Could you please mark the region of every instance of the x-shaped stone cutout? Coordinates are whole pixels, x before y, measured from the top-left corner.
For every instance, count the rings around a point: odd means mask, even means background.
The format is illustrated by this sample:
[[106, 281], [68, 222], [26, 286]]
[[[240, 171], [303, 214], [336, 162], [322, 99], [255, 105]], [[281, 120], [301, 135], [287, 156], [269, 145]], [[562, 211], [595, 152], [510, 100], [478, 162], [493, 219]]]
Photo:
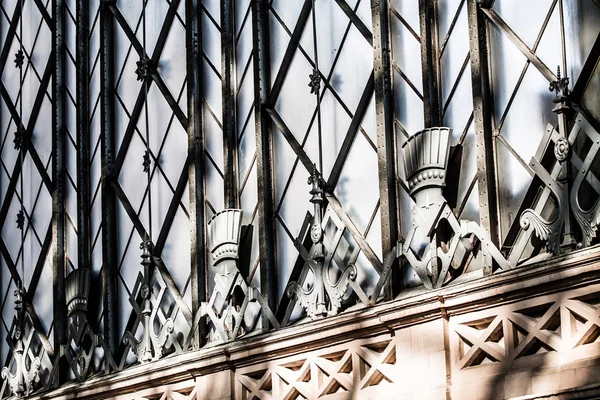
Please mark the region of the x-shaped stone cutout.
[[571, 311], [579, 315], [587, 320], [584, 324], [570, 340], [570, 348], [574, 348], [587, 343], [591, 336], [593, 336], [600, 328], [600, 308], [595, 308], [581, 301], [569, 301], [567, 308]]
[[502, 328], [503, 322], [502, 313], [501, 315], [496, 316], [485, 330], [479, 331], [474, 328], [461, 324], [457, 325], [455, 329], [456, 333], [465, 341], [471, 344], [471, 347], [458, 363], [458, 368], [461, 369], [471, 366], [471, 363], [484, 352], [499, 362], [503, 362], [505, 358], [505, 350], [503, 349], [497, 344], [491, 341], [488, 341], [492, 335]]
[[376, 378], [376, 373], [378, 372], [384, 375], [388, 379], [393, 382], [396, 381], [396, 376], [397, 370], [395, 366], [387, 363], [393, 355], [395, 355], [396, 346], [395, 341], [391, 341], [380, 355], [363, 346], [358, 347], [355, 352], [357, 357], [359, 357], [366, 361], [371, 367], [359, 383], [358, 388], [361, 390], [371, 385], [374, 378]]
[[519, 357], [531, 347], [534, 343], [536, 338], [554, 350], [559, 351], [561, 347], [561, 339], [559, 335], [546, 329], [557, 311], [558, 312], [561, 304], [557, 302], [552, 305], [535, 324], [532, 319], [518, 312], [513, 312], [508, 318], [511, 322], [529, 332], [522, 342], [517, 345], [517, 346], [511, 354], [511, 358], [515, 359]]

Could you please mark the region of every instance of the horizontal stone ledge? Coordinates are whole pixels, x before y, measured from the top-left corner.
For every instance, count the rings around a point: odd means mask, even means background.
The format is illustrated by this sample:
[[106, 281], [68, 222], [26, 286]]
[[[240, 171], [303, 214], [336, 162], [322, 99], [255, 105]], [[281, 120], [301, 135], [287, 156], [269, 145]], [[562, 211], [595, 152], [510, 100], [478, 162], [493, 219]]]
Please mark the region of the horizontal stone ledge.
[[234, 342], [223, 344], [212, 343], [201, 349], [167, 357], [152, 363], [132, 366], [118, 373], [92, 377], [83, 383], [69, 382], [55, 390], [32, 397], [41, 399], [102, 398], [115, 393], [123, 394], [154, 387], [176, 384], [187, 381], [194, 381], [195, 377], [229, 369], [230, 370], [253, 364], [324, 348], [336, 344], [395, 331], [410, 326], [441, 318], [447, 318], [505, 304], [512, 302], [600, 282], [600, 247], [596, 246], [489, 276], [477, 278], [466, 276], [451, 286], [436, 290], [427, 290], [420, 288], [406, 290], [395, 300], [377, 304], [371, 307], [351, 309], [337, 316], [290, 326], [277, 330], [241, 338]]

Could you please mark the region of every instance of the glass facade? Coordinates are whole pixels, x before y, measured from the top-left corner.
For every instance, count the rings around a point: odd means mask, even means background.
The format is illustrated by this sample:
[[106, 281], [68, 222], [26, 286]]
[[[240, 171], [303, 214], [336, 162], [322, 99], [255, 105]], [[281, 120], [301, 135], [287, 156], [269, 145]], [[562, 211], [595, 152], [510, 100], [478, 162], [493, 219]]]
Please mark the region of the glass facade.
[[[449, 285], [461, 275], [477, 278], [596, 243], [596, 204], [600, 191], [596, 154], [591, 147], [599, 126], [598, 75], [600, 4], [591, 0], [480, 1], [470, 0], [135, 0], [4, 0], [0, 5], [0, 198], [2, 315], [0, 357], [12, 375], [16, 370], [15, 342], [26, 340], [27, 369], [39, 357], [41, 378], [31, 390], [46, 390], [64, 382], [104, 372], [113, 373], [141, 361], [143, 344], [150, 343], [151, 359], [305, 322], [312, 307], [322, 300], [326, 316], [387, 301], [424, 284], [423, 277], [430, 276], [434, 287]], [[441, 126], [451, 128], [443, 199], [454, 219], [472, 222], [482, 229], [460, 237], [472, 244], [455, 244], [460, 232], [426, 215], [430, 206], [417, 199], [404, 151], [417, 131]], [[242, 209], [234, 266], [220, 268], [210, 241], [222, 210]], [[70, 305], [73, 270], [89, 269], [85, 292], [87, 333], [75, 334], [79, 326]], [[569, 101], [557, 97], [562, 76], [569, 78]], [[563, 136], [572, 150], [566, 163], [557, 156]], [[14, 291], [22, 290], [24, 311], [15, 310]], [[309, 295], [309, 301], [290, 294], [295, 283]], [[8, 377], [2, 385], [2, 398], [14, 393]], [[141, 243], [148, 240], [149, 268], [145, 268]], [[450, 253], [450, 270], [441, 268], [449, 248], [466, 254]], [[433, 248], [444, 253], [425, 263]], [[497, 248], [499, 253], [483, 251], [481, 243]], [[325, 278], [324, 297], [314, 295]], [[404, 254], [411, 249], [422, 268]], [[58, 368], [61, 357], [68, 360], [69, 368]], [[82, 350], [90, 359], [78, 365]]]

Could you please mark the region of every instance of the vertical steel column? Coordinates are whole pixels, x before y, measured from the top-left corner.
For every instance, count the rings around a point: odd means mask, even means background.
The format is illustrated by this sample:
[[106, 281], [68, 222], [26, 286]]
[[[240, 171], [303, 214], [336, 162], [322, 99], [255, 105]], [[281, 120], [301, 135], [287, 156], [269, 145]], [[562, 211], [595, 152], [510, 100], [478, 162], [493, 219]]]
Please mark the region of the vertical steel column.
[[435, 0], [419, 0], [420, 27], [422, 67], [424, 107], [424, 123], [426, 128], [429, 127], [440, 126], [441, 122], [441, 112], [442, 108], [440, 104], [440, 78], [438, 48], [437, 8]]
[[[53, 179], [54, 189], [52, 198], [53, 216], [53, 262], [52, 266], [53, 272], [54, 346], [57, 350], [56, 357], [62, 357], [60, 348], [67, 343], [65, 291], [65, 155], [65, 107], [66, 93], [65, 70], [66, 47], [65, 40], [65, 5], [63, 0], [53, 0], [53, 19], [55, 23], [55, 28], [53, 32], [53, 44], [55, 55], [55, 67], [53, 83], [53, 128], [52, 132], [53, 146], [52, 160], [53, 164]], [[66, 378], [66, 364], [59, 358], [59, 362], [54, 364], [58, 369], [54, 374], [56, 385], [60, 385]]]
[[[269, 0], [255, 0], [252, 6], [252, 10], [254, 65], [254, 84], [256, 139], [258, 202], [260, 269], [261, 292], [268, 298], [268, 306], [273, 310], [277, 310], [277, 272], [275, 266], [275, 251], [276, 247], [274, 209], [272, 134], [272, 128], [265, 104], [268, 100], [270, 91], [269, 25]], [[266, 313], [262, 313], [262, 327], [264, 331], [268, 330], [269, 324]]]
[[[391, 72], [388, 0], [371, 0], [373, 28], [374, 70], [375, 88], [376, 112], [377, 145], [379, 181], [382, 247], [384, 258], [390, 253], [397, 242], [399, 227], [396, 176], [396, 145], [393, 122], [393, 95], [391, 81]], [[388, 279], [385, 288], [385, 298], [390, 300], [399, 289], [400, 279], [395, 279], [394, 275], [398, 274], [398, 268], [391, 268], [392, 278]]]
[[114, 119], [114, 102], [115, 98], [114, 87], [113, 55], [114, 51], [113, 26], [113, 17], [109, 5], [115, 2], [111, 0], [102, 0], [102, 6], [100, 18], [101, 38], [100, 49], [101, 63], [101, 82], [102, 86], [101, 111], [102, 115], [101, 126], [102, 134], [101, 138], [102, 174], [102, 251], [103, 263], [102, 274], [104, 318], [104, 336], [111, 350], [115, 356], [120, 344], [120, 336], [118, 332], [117, 275], [117, 257], [116, 198], [109, 181], [114, 163], [115, 151], [114, 136], [115, 132]]
[[[3, 268], [8, 268], [4, 259], [0, 253], [0, 268], [5, 269]], [[0, 34], [0, 43], [3, 47], [6, 46], [6, 37]], [[7, 355], [2, 353], [2, 346], [0, 346], [0, 360], [5, 360]], [[0, 21], [0, 32], [4, 32], [3, 27], [4, 20], [3, 17]], [[3, 117], [3, 107], [0, 107], [0, 122]], [[0, 274], [0, 287], [4, 287], [3, 282], [2, 274]], [[2, 181], [3, 179], [0, 173], [0, 188], [3, 188]], [[3, 239], [0, 232], [0, 242], [3, 242]], [[6, 191], [3, 195], [4, 199], [6, 195]], [[0, 209], [3, 207], [0, 201]], [[1, 94], [0, 96], [0, 101], [2, 101]]]
[[[493, 151], [492, 112], [492, 102], [489, 72], [486, 23], [484, 14], [479, 7], [491, 5], [492, 1], [481, 2], [477, 0], [467, 0], [467, 7], [469, 30], [471, 70], [476, 148], [477, 175], [479, 195], [480, 215], [480, 224], [488, 233], [493, 243], [498, 247], [499, 241], [497, 218], [496, 185]], [[492, 274], [492, 259], [484, 259], [484, 274]]]
[[[190, 163], [188, 167], [189, 185], [189, 209], [190, 227], [192, 312], [195, 317], [200, 312], [201, 302], [206, 300], [206, 261], [205, 238], [205, 205], [204, 166], [204, 144], [202, 126], [203, 122], [202, 113], [202, 44], [200, 14], [201, 0], [185, 0], [186, 16], [186, 39], [188, 115], [188, 148]], [[197, 349], [205, 342], [206, 328], [204, 320], [200, 320], [200, 325], [192, 341], [192, 348]]]
[[236, 50], [235, 37], [235, 15], [234, 0], [221, 0], [221, 46], [222, 54], [221, 58], [222, 90], [222, 100], [224, 147], [224, 180], [225, 206], [229, 208], [239, 208], [237, 166], [237, 145], [235, 97], [236, 89], [235, 66], [235, 54]]
[[90, 160], [90, 133], [89, 108], [89, 5], [87, 0], [78, 0], [76, 5], [77, 25], [76, 40], [77, 44], [76, 55], [76, 75], [77, 91], [76, 95], [77, 113], [76, 117], [77, 135], [77, 195], [78, 263], [78, 267], [90, 268], [91, 250], [90, 211], [90, 174], [89, 170]]

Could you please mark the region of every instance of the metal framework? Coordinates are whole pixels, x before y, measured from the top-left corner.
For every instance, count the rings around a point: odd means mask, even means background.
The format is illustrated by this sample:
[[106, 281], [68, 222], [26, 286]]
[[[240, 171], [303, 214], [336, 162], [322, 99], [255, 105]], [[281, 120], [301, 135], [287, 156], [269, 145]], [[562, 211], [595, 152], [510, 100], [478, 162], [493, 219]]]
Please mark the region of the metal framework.
[[[22, 385], [34, 369], [6, 375], [0, 396], [45, 390], [73, 379], [82, 381], [95, 374], [117, 372], [130, 365], [201, 347], [210, 342], [226, 342], [299, 322], [330, 316], [356, 304], [369, 305], [392, 298], [410, 286], [442, 287], [461, 273], [491, 274], [543, 256], [596, 243], [599, 205], [585, 203], [579, 190], [597, 200], [600, 189], [593, 167], [600, 123], [582, 101], [590, 80], [597, 73], [600, 37], [586, 50], [576, 77], [553, 72], [556, 60], [564, 74], [574, 72], [567, 52], [563, 0], [554, 0], [546, 10], [536, 10], [536, 29], [525, 30], [503, 5], [493, 1], [387, 0], [273, 2], [268, 0], [230, 0], [214, 3], [197, 0], [155, 0], [132, 4], [114, 0], [64, 2], [60, 1], [19, 0], [1, 3], [0, 104], [0, 208], [3, 315], [16, 315], [0, 324], [0, 335], [9, 339], [0, 349], [7, 371], [21, 362], [17, 348], [30, 347], [33, 366], [40, 365], [39, 383]], [[406, 157], [423, 143], [414, 132], [448, 125], [448, 175]], [[539, 107], [545, 123], [514, 117], [526, 97], [543, 92]], [[524, 65], [517, 76], [504, 76], [502, 51], [521, 57]], [[438, 179], [435, 199], [426, 205], [415, 194], [423, 181]], [[544, 42], [554, 29], [561, 39], [561, 53], [549, 54]], [[520, 143], [513, 132], [522, 121], [534, 135], [527, 144]], [[516, 170], [527, 173], [514, 197], [509, 187]], [[21, 287], [19, 304], [14, 314], [10, 293]], [[28, 328], [26, 339], [16, 333], [21, 326]], [[52, 291], [40, 284], [52, 280]], [[33, 182], [23, 190], [22, 179]]]

